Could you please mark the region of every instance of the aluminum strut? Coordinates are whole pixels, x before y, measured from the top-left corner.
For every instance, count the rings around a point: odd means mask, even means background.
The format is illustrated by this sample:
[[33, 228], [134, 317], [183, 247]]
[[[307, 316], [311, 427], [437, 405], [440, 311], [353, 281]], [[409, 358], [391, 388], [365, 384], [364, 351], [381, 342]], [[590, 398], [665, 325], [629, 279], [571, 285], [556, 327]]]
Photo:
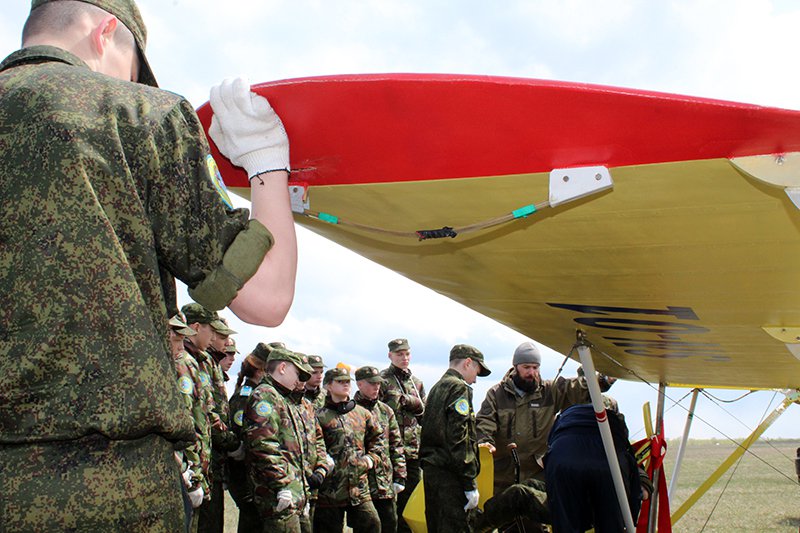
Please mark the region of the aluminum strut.
[[592, 403], [615, 488], [622, 515], [628, 532], [635, 533], [635, 528], [626, 492], [612, 436], [595, 369], [584, 331], [577, 330], [577, 348], [580, 360], [583, 367]]
[[670, 483], [668, 491], [669, 498], [671, 499], [674, 493], [682, 464], [683, 458], [685, 453], [691, 426], [693, 421], [699, 390], [700, 389], [695, 388], [692, 393], [692, 397], [689, 410], [687, 417], [683, 435], [678, 449], [676, 461]]

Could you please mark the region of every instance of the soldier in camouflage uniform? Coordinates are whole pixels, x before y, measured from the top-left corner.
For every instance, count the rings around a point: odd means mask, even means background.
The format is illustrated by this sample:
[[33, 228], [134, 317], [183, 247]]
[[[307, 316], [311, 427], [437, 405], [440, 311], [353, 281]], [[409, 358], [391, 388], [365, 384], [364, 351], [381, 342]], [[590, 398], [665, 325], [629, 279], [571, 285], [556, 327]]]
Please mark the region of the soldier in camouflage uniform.
[[486, 376], [490, 374], [482, 353], [471, 345], [459, 344], [452, 348], [450, 354], [450, 367], [430, 391], [422, 433], [420, 453], [424, 475], [425, 513], [429, 533], [460, 532], [470, 531], [469, 511], [477, 506], [479, 497], [475, 480], [480, 470], [471, 387], [479, 376]]
[[[293, 405], [296, 409], [301, 422], [304, 463], [306, 480], [309, 488], [308, 501], [308, 513], [301, 516], [301, 529], [303, 533], [310, 533], [313, 529], [313, 520], [319, 488], [326, 477], [332, 470], [334, 465], [333, 460], [327, 453], [321, 427], [316, 417], [316, 407], [305, 396], [306, 382], [298, 381], [295, 390], [291, 396]], [[311, 357], [317, 363], [321, 362], [319, 356], [306, 356], [301, 354], [308, 363], [310, 368], [316, 372], [318, 370], [311, 365]]]
[[300, 533], [300, 515], [307, 511], [308, 486], [305, 477], [301, 422], [296, 411], [292, 406], [290, 397], [298, 380], [305, 381], [310, 376], [311, 370], [299, 355], [286, 349], [277, 348], [270, 350], [267, 366], [267, 376], [253, 392], [248, 401], [244, 416], [245, 441], [247, 450], [246, 461], [249, 478], [253, 487], [254, 502], [262, 522], [263, 533], [284, 532]]
[[309, 379], [305, 384], [304, 393], [305, 397], [313, 404], [316, 409], [324, 405], [327, 392], [321, 386], [325, 366], [322, 357], [318, 355], [308, 355], [308, 362], [314, 371]]
[[258, 123], [275, 126], [255, 143], [242, 144], [242, 121], [230, 117], [241, 110], [242, 93], [251, 102], [249, 88], [229, 82], [216, 91], [217, 99], [233, 100], [237, 105], [220, 107], [216, 137], [238, 163], [247, 154], [249, 175], [274, 169], [255, 183], [259, 220], [249, 220], [248, 210], [232, 210], [192, 105], [180, 96], [159, 90], [145, 55], [146, 29], [134, 0], [33, 1], [22, 39], [23, 48], [0, 62], [0, 197], [8, 207], [0, 213], [2, 236], [0, 250], [0, 332], [0, 514], [4, 531], [178, 531], [184, 527], [184, 511], [174, 444], [194, 438], [193, 422], [181, 399], [166, 332], [169, 317], [177, 311], [174, 276], [186, 283], [196, 300], [215, 310], [231, 303], [233, 311], [263, 325], [275, 325], [285, 316], [292, 298], [296, 263], [296, 243], [287, 190], [288, 142], [266, 100], [257, 107]]
[[335, 463], [333, 471], [321, 484], [314, 520], [314, 531], [320, 533], [342, 533], [346, 514], [347, 524], [356, 533], [370, 533], [380, 530], [380, 519], [371, 500], [368, 473], [380, 460], [385, 451], [381, 449], [381, 430], [371, 413], [350, 399], [351, 377], [347, 368], [338, 366], [328, 370], [324, 375], [323, 383], [328, 393], [324, 407], [317, 410], [317, 417], [323, 433], [327, 451]]
[[372, 412], [382, 431], [382, 448], [384, 452], [379, 463], [369, 473], [370, 491], [373, 503], [380, 517], [382, 533], [396, 533], [397, 527], [396, 496], [405, 490], [406, 470], [402, 438], [394, 413], [390, 407], [378, 399], [383, 381], [377, 368], [370, 366], [363, 366], [356, 371], [355, 376], [358, 389], [354, 398], [357, 404]]
[[225, 351], [230, 335], [236, 334], [216, 312], [211, 314], [216, 318], [209, 323], [212, 331], [210, 343], [205, 352], [211, 357], [208, 369], [211, 379], [214, 404], [214, 416], [220, 423], [212, 427], [211, 479], [213, 484], [210, 501], [200, 508], [199, 533], [222, 533], [224, 526], [224, 486], [227, 482], [226, 461], [227, 453], [234, 453], [242, 457], [244, 452], [241, 441], [231, 429], [230, 412], [225, 384], [228, 378], [220, 363], [228, 357]]
[[425, 407], [425, 391], [422, 381], [412, 374], [409, 367], [411, 356], [411, 349], [406, 339], [400, 338], [388, 342], [390, 366], [381, 372], [385, 385], [381, 399], [393, 409], [402, 435], [407, 470], [406, 489], [397, 496], [398, 529], [399, 533], [410, 533], [410, 529], [402, 517], [407, 501], [419, 482], [421, 469], [419, 454], [421, 423]]
[[[234, 392], [229, 401], [232, 421], [231, 429], [236, 433], [240, 440], [244, 441], [244, 415], [247, 403], [254, 390], [261, 382], [265, 374], [270, 348], [263, 343], [258, 343], [251, 354], [246, 357], [242, 363]], [[229, 480], [228, 489], [239, 510], [238, 531], [242, 533], [248, 533], [260, 530], [260, 521], [258, 512], [253, 501], [253, 494], [251, 485], [248, 479], [244, 458], [235, 455], [228, 458], [228, 463]]]
[[195, 425], [196, 441], [177, 453], [182, 465], [182, 476], [191, 508], [187, 514], [190, 518], [189, 532], [197, 532], [198, 514], [192, 510], [198, 508], [209, 491], [208, 474], [210, 462], [211, 445], [210, 424], [206, 410], [210, 397], [210, 392], [204, 389], [199, 379], [199, 370], [196, 360], [184, 350], [184, 337], [196, 335], [196, 331], [189, 327], [180, 312], [170, 319], [170, 343], [178, 376], [178, 387], [187, 408], [191, 413]]

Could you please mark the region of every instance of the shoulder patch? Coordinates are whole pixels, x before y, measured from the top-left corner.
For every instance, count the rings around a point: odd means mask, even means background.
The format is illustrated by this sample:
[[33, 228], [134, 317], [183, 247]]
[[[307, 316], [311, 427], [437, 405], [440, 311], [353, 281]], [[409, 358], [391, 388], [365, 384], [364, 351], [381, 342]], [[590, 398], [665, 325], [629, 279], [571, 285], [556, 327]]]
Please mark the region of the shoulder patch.
[[180, 376], [178, 383], [180, 392], [184, 394], [188, 395], [192, 394], [194, 389], [192, 381], [189, 376]]
[[259, 416], [266, 417], [271, 415], [273, 411], [272, 405], [266, 400], [262, 400], [256, 404], [255, 409], [256, 412]]
[[461, 398], [455, 402], [454, 407], [456, 412], [463, 416], [468, 415], [470, 410], [469, 403], [465, 398]]
[[253, 390], [251, 386], [246, 386], [246, 385], [241, 388], [240, 393], [241, 396], [246, 397], [251, 395], [252, 391]]
[[225, 185], [216, 163], [212, 155], [208, 154], [206, 157], [206, 163], [210, 179], [222, 201], [229, 209], [233, 209], [233, 206], [229, 196]]
[[238, 410], [234, 415], [234, 421], [238, 426], [242, 426], [243, 424], [244, 412], [243, 410]]
[[201, 383], [204, 387], [208, 387], [211, 383], [210, 378], [207, 372], [203, 371], [202, 370], [199, 374], [199, 378]]

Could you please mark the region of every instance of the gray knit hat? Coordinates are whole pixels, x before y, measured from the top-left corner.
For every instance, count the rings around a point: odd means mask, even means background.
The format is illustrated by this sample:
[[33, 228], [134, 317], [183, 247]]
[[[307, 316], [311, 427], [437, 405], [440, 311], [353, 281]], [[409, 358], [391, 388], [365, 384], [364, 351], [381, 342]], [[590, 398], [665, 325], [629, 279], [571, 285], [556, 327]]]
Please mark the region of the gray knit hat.
[[515, 366], [521, 364], [541, 364], [541, 355], [537, 347], [531, 342], [524, 342], [517, 347], [514, 353], [512, 363]]

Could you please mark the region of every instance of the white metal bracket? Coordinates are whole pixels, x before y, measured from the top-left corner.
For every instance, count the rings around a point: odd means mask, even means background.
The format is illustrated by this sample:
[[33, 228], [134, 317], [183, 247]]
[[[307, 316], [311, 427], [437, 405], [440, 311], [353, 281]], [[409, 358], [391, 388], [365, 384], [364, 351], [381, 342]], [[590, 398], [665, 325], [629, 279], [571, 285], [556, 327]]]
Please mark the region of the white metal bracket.
[[730, 163], [736, 168], [747, 175], [770, 185], [784, 188], [785, 192], [797, 208], [800, 209], [800, 153], [796, 152], [770, 154], [731, 158]]
[[613, 182], [607, 168], [603, 166], [593, 166], [591, 167], [580, 167], [552, 170], [550, 174], [549, 187], [549, 203], [551, 208], [613, 187]]
[[310, 206], [307, 194], [307, 189], [305, 186], [296, 184], [289, 184], [289, 190], [291, 209], [292, 211], [299, 214], [303, 214]]

